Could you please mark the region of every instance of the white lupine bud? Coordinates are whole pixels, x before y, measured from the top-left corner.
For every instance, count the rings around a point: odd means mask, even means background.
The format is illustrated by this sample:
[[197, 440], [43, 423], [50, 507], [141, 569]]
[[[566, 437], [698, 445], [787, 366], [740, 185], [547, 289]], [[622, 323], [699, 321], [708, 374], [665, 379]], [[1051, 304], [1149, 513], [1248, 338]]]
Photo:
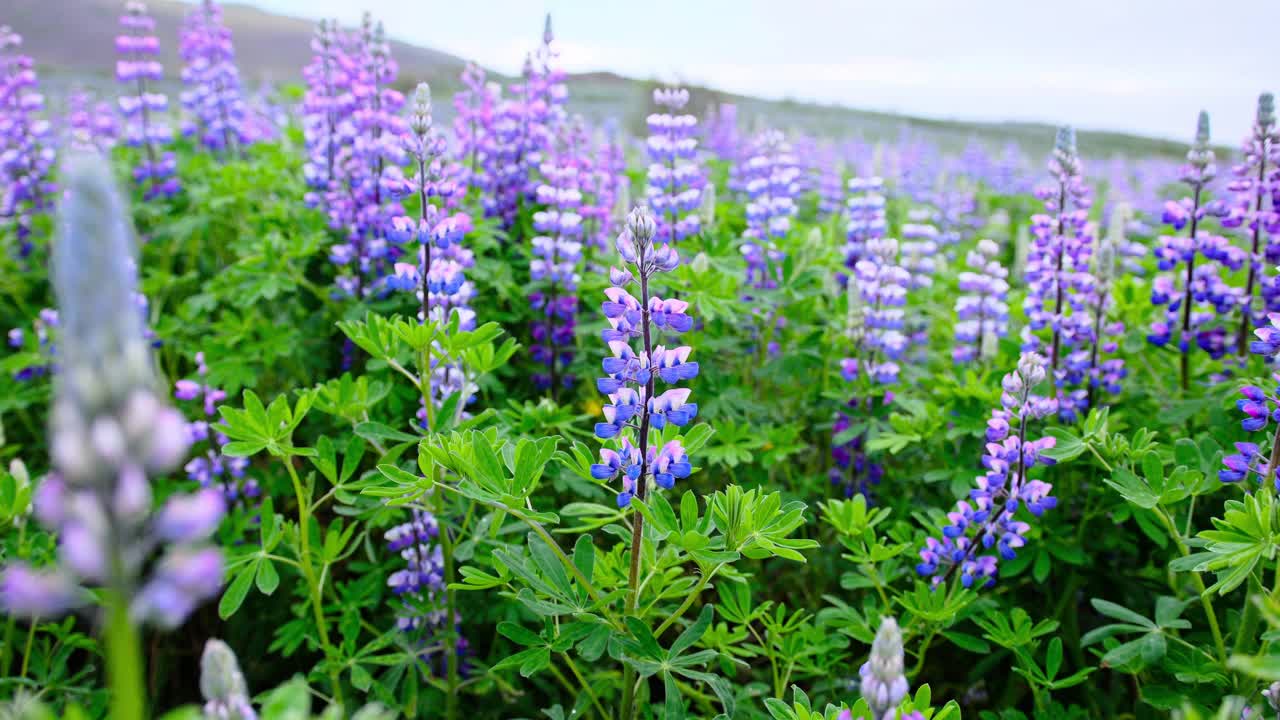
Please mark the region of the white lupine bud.
[[234, 652], [222, 640], [210, 639], [206, 644], [201, 660], [200, 688], [206, 703], [203, 710], [204, 717], [209, 720], [256, 720], [256, 715], [249, 701], [247, 687]]
[[893, 717], [893, 712], [907, 694], [909, 687], [904, 671], [904, 653], [901, 633], [894, 617], [884, 617], [882, 621], [872, 646], [870, 656], [860, 669], [860, 692], [876, 720]]

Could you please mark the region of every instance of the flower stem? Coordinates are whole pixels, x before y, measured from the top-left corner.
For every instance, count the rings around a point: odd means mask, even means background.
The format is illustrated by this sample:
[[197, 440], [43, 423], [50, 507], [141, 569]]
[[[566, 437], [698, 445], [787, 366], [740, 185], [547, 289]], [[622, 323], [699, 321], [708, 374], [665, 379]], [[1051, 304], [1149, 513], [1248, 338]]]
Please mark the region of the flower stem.
[[[299, 543], [299, 560], [301, 569], [306, 582], [319, 637], [326, 664], [332, 662], [334, 650], [330, 641], [322, 597], [322, 588], [318, 580], [312, 560], [310, 541], [311, 509], [307, 494], [290, 458], [285, 460], [285, 464], [293, 485], [299, 509], [298, 523]], [[340, 679], [337, 670], [331, 667], [329, 674], [334, 699], [338, 704], [342, 704], [342, 692]]]
[[111, 717], [115, 720], [142, 720], [146, 715], [143, 676], [143, 661], [139, 635], [129, 616], [128, 598], [118, 590], [108, 593], [107, 604], [108, 616], [106, 630], [107, 670], [110, 692]]

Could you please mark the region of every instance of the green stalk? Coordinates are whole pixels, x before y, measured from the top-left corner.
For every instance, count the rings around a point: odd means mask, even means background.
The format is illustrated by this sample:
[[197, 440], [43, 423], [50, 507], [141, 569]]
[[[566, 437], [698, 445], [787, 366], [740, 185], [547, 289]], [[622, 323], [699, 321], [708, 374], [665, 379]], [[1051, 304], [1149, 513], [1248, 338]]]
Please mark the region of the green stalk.
[[[1220, 664], [1225, 668], [1227, 664], [1227, 654], [1225, 644], [1212, 601], [1206, 593], [1206, 587], [1199, 573], [1192, 571], [1190, 575], [1199, 597], [1214, 640], [1215, 646]], [[1158, 507], [1157, 515], [1165, 525], [1170, 535], [1174, 540], [1178, 547], [1180, 554], [1184, 557], [1188, 556], [1191, 552], [1178, 532], [1172, 520], [1162, 507]]]
[[111, 592], [107, 599], [108, 615], [105, 642], [107, 653], [107, 671], [110, 694], [111, 717], [115, 720], [142, 720], [146, 717], [145, 694], [143, 679], [143, 661], [139, 635], [130, 618], [127, 597], [119, 592]]
[[[286, 459], [285, 464], [294, 488], [299, 508], [298, 528], [300, 545], [299, 556], [300, 566], [306, 583], [326, 664], [333, 660], [334, 650], [329, 637], [322, 597], [322, 590], [314, 568], [310, 546], [310, 534], [311, 506], [302, 483], [290, 459]], [[335, 702], [342, 705], [342, 692], [340, 679], [336, 669], [329, 669], [329, 675]]]

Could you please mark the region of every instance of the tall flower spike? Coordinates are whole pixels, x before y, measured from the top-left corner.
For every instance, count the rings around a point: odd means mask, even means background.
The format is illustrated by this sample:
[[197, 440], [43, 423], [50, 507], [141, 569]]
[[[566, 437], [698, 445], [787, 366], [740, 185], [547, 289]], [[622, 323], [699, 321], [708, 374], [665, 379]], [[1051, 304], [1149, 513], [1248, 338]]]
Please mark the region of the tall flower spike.
[[44, 108], [44, 97], [37, 89], [37, 78], [31, 57], [20, 53], [22, 38], [7, 26], [0, 26], [0, 227], [12, 224], [18, 244], [18, 254], [25, 258], [33, 248], [33, 222], [35, 215], [51, 207], [54, 188], [48, 177], [55, 157], [54, 140], [50, 123], [39, 116]]
[[[466, 271], [474, 266], [474, 254], [461, 243], [472, 227], [470, 216], [462, 212], [449, 212], [465, 189], [450, 178], [445, 164], [446, 142], [434, 126], [430, 88], [426, 83], [420, 83], [415, 90], [407, 124], [408, 132], [400, 138], [402, 149], [410, 159], [412, 176], [405, 181], [385, 184], [393, 198], [398, 200], [410, 194], [416, 196], [418, 207], [417, 218], [404, 214], [392, 219], [386, 237], [398, 247], [416, 244], [417, 264], [398, 262], [385, 281], [387, 289], [416, 292], [422, 320], [447, 324], [456, 315], [462, 330], [473, 330], [477, 322], [469, 301], [475, 296], [474, 285], [466, 278]], [[454, 392], [463, 392], [460, 411], [471, 393], [471, 384], [464, 369], [454, 363], [437, 363], [429, 379], [429, 393], [437, 407]], [[426, 419], [426, 409], [422, 408], [419, 416]]]
[[1039, 351], [1045, 341], [1034, 333], [1047, 330], [1049, 367], [1057, 388], [1064, 421], [1069, 421], [1086, 403], [1086, 391], [1069, 389], [1064, 359], [1072, 348], [1088, 348], [1090, 323], [1084, 310], [1084, 294], [1090, 287], [1089, 263], [1093, 242], [1086, 216], [1092, 203], [1089, 190], [1085, 184], [1074, 131], [1067, 126], [1059, 129], [1054, 150], [1049, 161], [1050, 184], [1037, 189], [1036, 195], [1044, 202], [1046, 213], [1034, 215], [1031, 222], [1032, 244], [1029, 249], [1025, 271], [1028, 287], [1024, 306], [1029, 322], [1023, 333], [1023, 351]]
[[[1172, 228], [1173, 233], [1162, 235], [1153, 251], [1161, 274], [1152, 281], [1151, 297], [1153, 304], [1164, 307], [1166, 317], [1151, 324], [1148, 341], [1162, 347], [1177, 338], [1177, 346], [1181, 354], [1181, 383], [1184, 390], [1190, 385], [1190, 354], [1192, 341], [1213, 358], [1220, 358], [1227, 353], [1226, 329], [1210, 324], [1215, 316], [1229, 314], [1244, 301], [1240, 290], [1229, 285], [1219, 274], [1219, 266], [1233, 272], [1242, 268], [1247, 260], [1246, 254], [1225, 238], [1211, 233], [1202, 227], [1212, 208], [1205, 196], [1208, 184], [1215, 176], [1214, 154], [1209, 141], [1209, 122], [1207, 114], [1202, 112], [1198, 120], [1195, 138], [1181, 171], [1181, 181], [1190, 187], [1192, 196], [1165, 203], [1162, 220]], [[1185, 227], [1186, 236], [1173, 235]]]
[[206, 644], [201, 659], [200, 690], [206, 702], [203, 708], [203, 717], [207, 720], [257, 720], [257, 715], [251, 704], [247, 686], [234, 651], [220, 639], [209, 639]]
[[[1226, 228], [1247, 227], [1250, 241], [1250, 249], [1241, 320], [1236, 341], [1236, 352], [1241, 358], [1247, 354], [1251, 328], [1264, 325], [1267, 312], [1280, 312], [1280, 276], [1264, 277], [1263, 263], [1274, 266], [1280, 259], [1280, 198], [1280, 129], [1277, 125], [1273, 95], [1264, 92], [1258, 99], [1256, 119], [1242, 147], [1242, 162], [1232, 168], [1233, 177], [1227, 188], [1235, 195], [1230, 209], [1221, 224]], [[1255, 309], [1254, 296], [1262, 295], [1262, 308]]]
[[883, 179], [876, 177], [859, 177], [850, 179], [847, 184], [849, 193], [845, 209], [846, 220], [845, 266], [851, 270], [855, 268], [858, 261], [865, 255], [868, 242], [885, 236], [887, 228]]
[[[203, 543], [218, 525], [224, 510], [223, 496], [215, 490], [173, 495], [154, 516], [148, 475], [163, 474], [181, 462], [188, 445], [183, 417], [157, 396], [150, 354], [134, 304], [135, 270], [131, 228], [104, 160], [94, 155], [69, 160], [63, 172], [67, 187], [52, 259], [53, 281], [60, 312], [59, 366], [50, 424], [50, 449], [55, 473], [40, 488], [36, 515], [60, 536], [60, 568], [31, 582], [32, 572], [21, 566], [10, 567], [3, 581], [3, 603], [14, 611], [53, 616], [85, 600], [73, 589], [78, 585], [101, 585], [129, 604], [133, 619], [175, 628], [200, 603], [216, 594], [222, 583], [221, 553]], [[26, 606], [14, 607], [15, 592]]]
[[[993, 410], [986, 433], [987, 443], [982, 463], [987, 473], [978, 477], [967, 499], [959, 501], [942, 529], [941, 538], [929, 537], [919, 553], [918, 574], [931, 577], [934, 587], [945, 583], [957, 570], [963, 587], [991, 587], [996, 581], [999, 560], [1013, 560], [1017, 549], [1025, 546], [1030, 524], [1018, 519], [1018, 509], [1024, 506], [1031, 516], [1038, 516], [1058, 503], [1050, 494], [1052, 486], [1042, 481], [1029, 479], [1027, 473], [1037, 465], [1052, 465], [1055, 461], [1040, 454], [1056, 445], [1052, 435], [1033, 441], [1027, 439], [1029, 422], [1056, 413], [1056, 400], [1035, 395], [1032, 390], [1046, 379], [1048, 371], [1046, 358], [1034, 353], [1023, 353], [1015, 370], [1003, 378], [1001, 408]], [[995, 554], [987, 554], [994, 547]]]
[[999, 247], [993, 240], [983, 239], [966, 256], [967, 269], [958, 275], [959, 290], [963, 293], [956, 301], [955, 345], [952, 357], [956, 363], [976, 362], [993, 355], [995, 342], [1008, 334], [1008, 272], [998, 261]]
[[905, 675], [903, 642], [901, 632], [895, 619], [889, 616], [882, 619], [871, 649], [868, 660], [860, 667], [860, 693], [872, 713], [870, 720], [896, 720], [897, 708], [910, 689]]
[[705, 180], [696, 161], [697, 141], [696, 132], [697, 120], [693, 115], [680, 112], [689, 102], [689, 91], [678, 88], [654, 89], [653, 101], [661, 110], [648, 116], [647, 123], [650, 134], [646, 144], [649, 160], [646, 195], [649, 207], [656, 217], [658, 243], [678, 242], [700, 232], [700, 219], [697, 213]]
[[[604, 376], [597, 380], [597, 387], [610, 400], [603, 408], [604, 422], [596, 424], [595, 433], [601, 439], [618, 439], [620, 448], [602, 448], [599, 463], [591, 466], [591, 474], [598, 480], [622, 479], [617, 499], [619, 507], [626, 507], [633, 496], [643, 500], [653, 487], [668, 489], [692, 471], [689, 459], [678, 439], [657, 447], [661, 429], [668, 424], [684, 427], [697, 415], [697, 405], [689, 401], [689, 388], [672, 388], [658, 394], [658, 384], [673, 385], [695, 378], [699, 371], [698, 363], [690, 361], [690, 346], [667, 347], [661, 344], [664, 334], [673, 338], [693, 327], [684, 301], [650, 296], [650, 284], [657, 274], [674, 270], [679, 260], [673, 245], [654, 245], [658, 225], [645, 207], [638, 207], [631, 212], [615, 246], [626, 268], [613, 268], [602, 309], [608, 324], [602, 335], [612, 354], [603, 360]], [[635, 298], [627, 288], [636, 283], [645, 302]], [[640, 340], [640, 348], [632, 347], [635, 340]]]
[[[414, 646], [423, 648], [419, 656], [436, 672], [443, 673], [445, 662], [440, 649], [442, 645], [436, 638], [448, 621], [445, 603], [444, 559], [439, 538], [439, 526], [435, 516], [424, 510], [414, 509], [408, 522], [393, 527], [384, 534], [388, 549], [398, 554], [405, 562], [405, 568], [388, 576], [387, 584], [395, 597], [393, 601], [397, 609], [397, 629], [404, 634]], [[465, 638], [458, 636], [457, 652], [462, 655], [467, 647]], [[456, 626], [457, 616], [453, 620]]]
[[742, 174], [745, 181], [747, 226], [743, 238], [741, 250], [747, 265], [747, 285], [758, 290], [777, 288], [784, 256], [777, 243], [789, 233], [792, 219], [797, 211], [795, 200], [799, 193], [800, 168], [789, 144], [778, 130], [765, 130], [755, 143], [756, 151], [746, 162], [746, 167]]
[[533, 288], [529, 296], [531, 307], [542, 315], [531, 327], [533, 345], [531, 353], [535, 361], [547, 369], [534, 374], [533, 381], [538, 388], [548, 390], [553, 399], [557, 399], [561, 388], [571, 388], [577, 380], [567, 371], [572, 361], [578, 303], [579, 266], [582, 256], [583, 214], [583, 184], [588, 178], [583, 162], [586, 140], [582, 122], [579, 117], [540, 168], [545, 181], [537, 190], [537, 201], [546, 208], [533, 214], [533, 228], [538, 234], [533, 237], [530, 278]]
[[223, 21], [221, 7], [212, 0], [201, 0], [187, 15], [180, 32], [180, 52], [185, 64], [181, 74], [186, 89], [181, 96], [182, 105], [191, 116], [183, 134], [194, 136], [202, 146], [221, 154], [232, 154], [238, 148], [254, 141], [250, 112], [243, 96], [230, 30]]
[[120, 57], [116, 64], [116, 77], [121, 86], [119, 105], [125, 119], [124, 144], [141, 150], [141, 157], [133, 171], [134, 181], [144, 189], [144, 198], [170, 197], [180, 192], [180, 182], [176, 176], [176, 160], [173, 153], [162, 149], [173, 141], [172, 131], [165, 117], [168, 111], [168, 98], [164, 93], [153, 91], [152, 84], [163, 80], [163, 68], [159, 60], [159, 42], [155, 34], [155, 22], [142, 0], [129, 0], [120, 19], [121, 33], [116, 39], [116, 50]]

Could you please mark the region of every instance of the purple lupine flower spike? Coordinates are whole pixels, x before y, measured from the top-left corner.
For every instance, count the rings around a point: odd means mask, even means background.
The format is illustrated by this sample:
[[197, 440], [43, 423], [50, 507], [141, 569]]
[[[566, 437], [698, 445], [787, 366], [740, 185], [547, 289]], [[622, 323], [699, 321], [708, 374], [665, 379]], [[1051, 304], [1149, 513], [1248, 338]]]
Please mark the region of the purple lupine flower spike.
[[50, 450], [54, 471], [38, 489], [36, 516], [60, 536], [60, 564], [38, 574], [18, 564], [7, 569], [0, 583], [0, 604], [12, 611], [51, 617], [85, 602], [88, 596], [77, 587], [104, 586], [129, 601], [132, 619], [172, 627], [180, 625], [195, 607], [217, 593], [223, 583], [221, 554], [204, 543], [224, 512], [223, 496], [212, 490], [170, 496], [163, 508], [153, 516], [149, 475], [165, 474], [182, 460], [189, 444], [182, 416], [154, 393], [155, 377], [140, 318], [134, 304], [136, 278], [131, 230], [104, 159], [96, 155], [70, 159], [61, 173], [67, 183], [52, 260], [54, 286], [60, 310], [59, 364], [50, 423]]
[[340, 172], [338, 161], [341, 139], [339, 132], [344, 119], [350, 116], [355, 99], [351, 91], [351, 62], [344, 49], [343, 36], [335, 21], [322, 19], [318, 24], [311, 42], [314, 58], [303, 70], [306, 86], [302, 107], [303, 113], [302, 123], [307, 154], [304, 173], [309, 191], [306, 198], [307, 206], [326, 209], [333, 221], [335, 209], [328, 204], [338, 199]]
[[462, 160], [462, 181], [468, 189], [476, 189], [488, 194], [494, 190], [493, 182], [496, 169], [493, 164], [497, 151], [495, 147], [494, 124], [501, 93], [500, 87], [487, 81], [485, 70], [474, 63], [468, 63], [461, 76], [463, 89], [453, 95], [455, 111], [454, 133], [458, 143], [458, 155]]
[[531, 352], [533, 359], [547, 369], [534, 374], [533, 381], [538, 388], [548, 390], [553, 399], [557, 399], [560, 388], [571, 388], [577, 380], [566, 371], [572, 360], [578, 301], [579, 264], [582, 258], [583, 218], [583, 186], [588, 174], [583, 162], [586, 141], [582, 121], [578, 118], [562, 141], [563, 147], [553, 148], [551, 155], [540, 167], [545, 182], [537, 189], [537, 202], [546, 208], [534, 213], [532, 247], [530, 278], [534, 286], [530, 296], [531, 307], [542, 315], [531, 327], [533, 345]]
[[1024, 507], [1032, 517], [1056, 506], [1056, 499], [1050, 495], [1052, 486], [1042, 481], [1029, 479], [1028, 472], [1037, 465], [1051, 465], [1054, 461], [1040, 454], [1056, 444], [1052, 435], [1033, 441], [1027, 439], [1029, 422], [1057, 413], [1057, 400], [1034, 395], [1033, 391], [1048, 375], [1047, 359], [1035, 353], [1023, 353], [1014, 372], [1007, 374], [1002, 381], [1001, 408], [993, 411], [986, 433], [987, 446], [982, 462], [987, 472], [978, 477], [967, 499], [957, 502], [955, 510], [948, 514], [941, 538], [929, 537], [919, 552], [918, 574], [931, 577], [934, 587], [943, 584], [957, 571], [963, 587], [990, 587], [996, 582], [999, 561], [1014, 559], [1017, 550], [1025, 545], [1030, 525], [1019, 518], [1018, 509]]
[[792, 219], [797, 211], [795, 200], [799, 193], [800, 169], [790, 146], [783, 135], [775, 130], [767, 130], [755, 141], [756, 152], [747, 161], [742, 176], [745, 181], [747, 227], [744, 232], [741, 250], [747, 265], [747, 285], [758, 290], [777, 288], [780, 277], [783, 254], [777, 243], [789, 233]]
[[[1233, 178], [1227, 188], [1234, 193], [1234, 202], [1221, 223], [1226, 228], [1247, 227], [1249, 236], [1250, 250], [1241, 320], [1236, 343], [1238, 356], [1244, 357], [1248, 350], [1251, 328], [1263, 325], [1266, 318], [1265, 313], [1280, 311], [1280, 274], [1266, 279], [1263, 270], [1263, 262], [1273, 266], [1280, 261], [1280, 201], [1280, 128], [1277, 124], [1274, 99], [1272, 93], [1263, 93], [1258, 100], [1256, 117], [1249, 136], [1245, 139], [1242, 149], [1243, 162], [1232, 167]], [[1254, 294], [1262, 294], [1261, 308], [1255, 310]]]
[[653, 91], [653, 101], [661, 110], [648, 116], [647, 123], [650, 134], [646, 146], [650, 163], [648, 167], [646, 197], [657, 223], [657, 241], [662, 244], [677, 242], [701, 232], [699, 210], [705, 180], [696, 161], [697, 141], [696, 132], [697, 120], [693, 115], [680, 112], [689, 102], [689, 91], [679, 88], [660, 88]]
[[1023, 333], [1023, 351], [1039, 351], [1044, 341], [1035, 333], [1048, 330], [1049, 367], [1058, 393], [1059, 411], [1064, 422], [1071, 422], [1087, 409], [1087, 390], [1070, 388], [1082, 375], [1079, 369], [1068, 369], [1066, 359], [1072, 349], [1086, 349], [1090, 339], [1090, 325], [1084, 309], [1085, 296], [1091, 285], [1089, 265], [1094, 240], [1086, 217], [1093, 201], [1083, 179], [1082, 165], [1077, 152], [1074, 129], [1065, 126], [1059, 130], [1054, 150], [1049, 161], [1050, 184], [1037, 189], [1036, 194], [1045, 204], [1046, 213], [1032, 216], [1032, 244], [1029, 249], [1025, 271], [1028, 287], [1024, 306], [1029, 322]]
[[1177, 337], [1177, 346], [1181, 354], [1181, 380], [1184, 391], [1189, 385], [1190, 373], [1189, 364], [1192, 341], [1216, 360], [1227, 353], [1226, 328], [1210, 325], [1215, 316], [1228, 314], [1244, 303], [1241, 291], [1230, 286], [1220, 274], [1220, 268], [1233, 272], [1242, 268], [1248, 259], [1247, 254], [1224, 237], [1211, 233], [1202, 226], [1213, 208], [1205, 196], [1208, 184], [1216, 176], [1215, 157], [1210, 144], [1208, 115], [1202, 112], [1198, 120], [1195, 140], [1187, 155], [1187, 161], [1181, 170], [1181, 181], [1191, 188], [1191, 197], [1164, 203], [1163, 219], [1175, 233], [1187, 227], [1186, 235], [1162, 235], [1153, 251], [1161, 274], [1152, 281], [1151, 297], [1153, 304], [1165, 307], [1165, 318], [1152, 323], [1148, 339], [1153, 345], [1164, 346]]
[[241, 86], [230, 29], [223, 23], [221, 7], [212, 0], [203, 0], [187, 13], [180, 32], [180, 53], [185, 63], [181, 75], [186, 88], [181, 95], [181, 103], [190, 116], [184, 130], [184, 135], [194, 136], [202, 146], [221, 155], [230, 155], [240, 148], [255, 141], [251, 113], [241, 91]]
[[[697, 405], [689, 402], [690, 388], [673, 387], [659, 393], [662, 385], [672, 385], [695, 378], [700, 370], [697, 362], [690, 361], [690, 347], [662, 345], [664, 335], [673, 340], [692, 326], [685, 301], [650, 296], [651, 281], [660, 273], [672, 271], [679, 263], [674, 245], [654, 245], [658, 224], [643, 205], [632, 210], [615, 246], [627, 269], [615, 268], [611, 273], [611, 287], [605, 291], [607, 300], [602, 307], [608, 326], [601, 335], [612, 353], [602, 361], [605, 375], [597, 380], [597, 388], [610, 399], [603, 408], [604, 422], [596, 423], [595, 434], [602, 439], [618, 439], [619, 449], [602, 448], [599, 463], [591, 466], [592, 476], [599, 480], [622, 479], [617, 499], [619, 507], [626, 507], [633, 496], [643, 500], [653, 487], [669, 489], [692, 472], [692, 466], [680, 440], [672, 440], [658, 448], [662, 428], [669, 424], [682, 428], [697, 415]], [[627, 288], [637, 284], [644, 302], [635, 298]], [[639, 349], [632, 346], [639, 339]]]
[[952, 357], [956, 363], [978, 362], [995, 354], [995, 342], [1008, 335], [1008, 272], [998, 261], [999, 247], [993, 240], [983, 239], [967, 254], [966, 263], [968, 269], [960, 273], [958, 279], [959, 290], [963, 293], [956, 301], [955, 345]]
[[887, 231], [886, 205], [883, 180], [878, 177], [857, 177], [849, 180], [847, 185], [849, 193], [845, 211], [846, 225], [845, 266], [851, 270], [855, 269], [857, 263], [866, 253], [867, 243], [871, 240], [884, 237]]
[[[448, 618], [445, 602], [444, 558], [439, 538], [441, 529], [437, 520], [431, 513], [421, 509], [414, 509], [408, 522], [392, 527], [384, 535], [389, 550], [398, 554], [405, 561], [405, 567], [391, 574], [386, 581], [394, 596], [397, 607], [397, 629], [406, 635], [415, 646], [423, 647], [418, 656], [433, 672], [443, 674], [447, 659], [442, 656], [441, 643], [433, 640], [451, 620], [457, 630], [459, 617]], [[457, 641], [457, 653], [461, 657], [467, 650], [466, 639], [459, 634]]]
[[36, 74], [32, 58], [20, 52], [22, 37], [7, 26], [0, 26], [0, 226], [13, 224], [20, 257], [26, 257], [34, 247], [32, 237], [34, 216], [52, 207], [54, 187], [49, 178], [55, 155], [54, 139], [50, 123], [39, 115], [44, 110], [44, 96], [38, 91]]
[[[1251, 433], [1263, 431], [1274, 421], [1277, 427], [1272, 436], [1270, 447], [1264, 449], [1256, 442], [1235, 442], [1236, 452], [1223, 457], [1224, 468], [1218, 472], [1221, 482], [1238, 482], [1256, 475], [1258, 483], [1268, 483], [1280, 492], [1280, 400], [1280, 374], [1273, 374], [1272, 379], [1278, 384], [1270, 391], [1255, 385], [1246, 385], [1240, 389], [1242, 398], [1237, 401], [1237, 407], [1245, 416], [1241, 423], [1243, 429]], [[1280, 356], [1280, 313], [1270, 313], [1268, 325], [1254, 330], [1256, 339], [1250, 343], [1250, 352], [1262, 356], [1272, 363]]]
[[119, 106], [125, 119], [124, 143], [130, 147], [139, 148], [142, 156], [133, 170], [134, 181], [143, 189], [145, 199], [175, 196], [182, 186], [176, 175], [176, 159], [172, 152], [163, 149], [173, 141], [173, 134], [166, 118], [169, 109], [167, 95], [153, 90], [153, 84], [163, 81], [163, 68], [159, 60], [159, 41], [155, 34], [155, 21], [141, 0], [129, 0], [120, 21], [122, 32], [116, 39], [116, 49], [120, 56], [116, 64], [116, 77], [121, 86]]

